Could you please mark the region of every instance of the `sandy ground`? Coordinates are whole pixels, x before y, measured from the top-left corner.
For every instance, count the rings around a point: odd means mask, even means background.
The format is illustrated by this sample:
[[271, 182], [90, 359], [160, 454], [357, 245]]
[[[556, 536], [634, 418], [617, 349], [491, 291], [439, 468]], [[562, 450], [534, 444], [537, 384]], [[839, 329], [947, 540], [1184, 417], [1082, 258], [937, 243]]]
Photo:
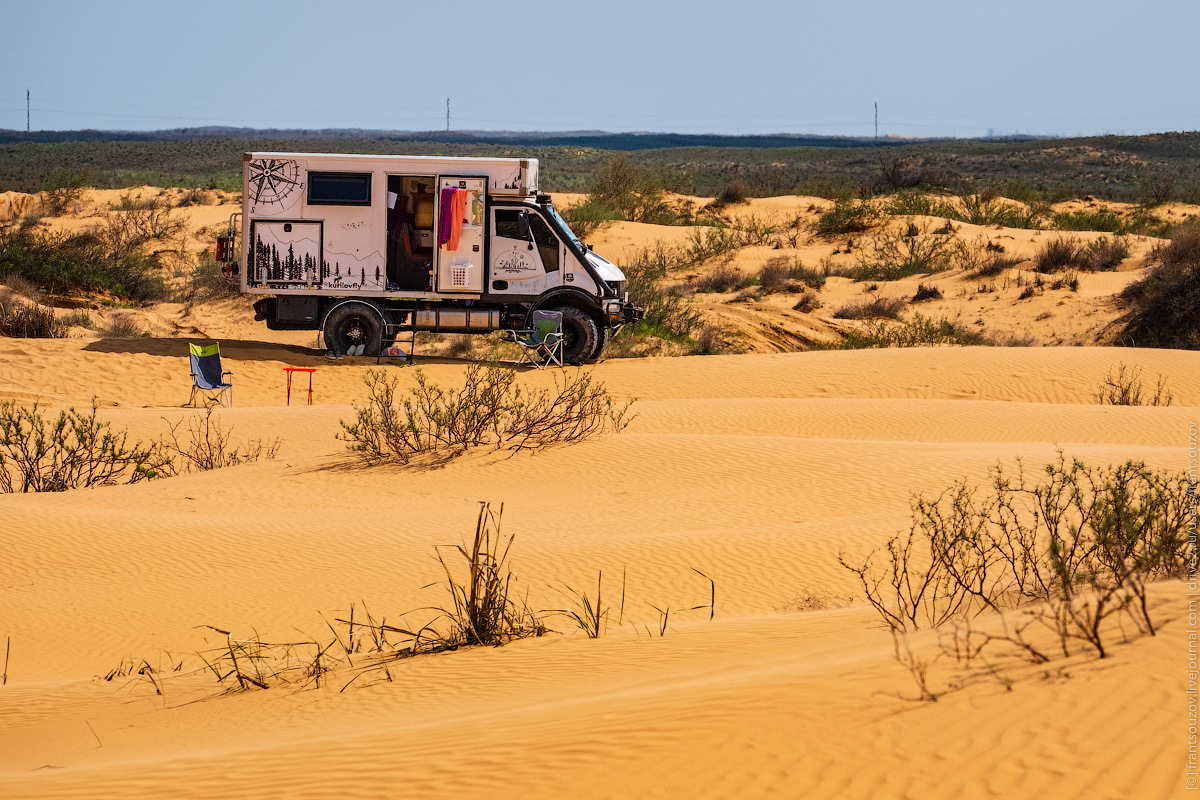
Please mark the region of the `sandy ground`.
[[[908, 525], [913, 494], [937, 494], [962, 477], [981, 482], [994, 464], [1035, 469], [1063, 454], [1100, 466], [1137, 458], [1155, 468], [1183, 470], [1200, 405], [1200, 353], [1098, 347], [1122, 313], [1113, 296], [1144, 272], [1155, 239], [1137, 239], [1118, 271], [1081, 275], [1078, 291], [1046, 289], [1022, 299], [1029, 263], [984, 282], [960, 270], [933, 277], [945, 299], [909, 308], [991, 332], [1076, 347], [1000, 347], [796, 352], [843, 329], [832, 311], [870, 296], [911, 297], [924, 275], [875, 287], [830, 277], [813, 314], [793, 310], [794, 296], [692, 295], [696, 310], [727, 328], [747, 353], [708, 357], [611, 359], [590, 368], [619, 400], [635, 400], [636, 418], [624, 433], [531, 454], [473, 453], [440, 467], [358, 466], [337, 436], [367, 395], [364, 380], [375, 359], [326, 360], [313, 332], [267, 332], [243, 298], [127, 309], [152, 336], [115, 339], [78, 327], [67, 340], [0, 339], [0, 400], [55, 409], [98, 405], [102, 418], [135, 439], [155, 439], [192, 421], [185, 342], [218, 338], [234, 384], [234, 407], [213, 413], [235, 443], [279, 440], [276, 459], [144, 483], [42, 495], [0, 495], [0, 635], [10, 647], [0, 699], [0, 797], [913, 798], [1161, 798], [1185, 796], [1187, 618], [1183, 583], [1152, 587], [1160, 634], [1118, 643], [1106, 660], [1078, 652], [1036, 667], [1002, 652], [985, 668], [936, 659], [929, 675], [937, 703], [910, 702], [915, 687], [838, 555], [862, 556]], [[323, 682], [233, 693], [203, 666], [227, 637], [275, 642], [331, 640], [328, 623], [357, 609], [405, 628], [429, 622], [447, 601], [435, 548], [465, 541], [482, 501], [502, 506], [518, 591], [548, 616], [549, 634], [506, 644], [393, 661], [385, 674], [359, 654]], [[743, 248], [728, 261], [749, 276], [775, 257], [849, 264], [862, 241], [808, 238], [793, 248]], [[689, 229], [619, 222], [590, 237], [598, 252], [619, 261], [645, 245], [685, 242]], [[1099, 406], [1100, 384], [1122, 364], [1151, 388], [1161, 376], [1174, 401], [1168, 408]], [[210, 246], [237, 198], [210, 192], [212, 204], [179, 208], [188, 223], [177, 246], [192, 254]], [[592, 641], [554, 611], [600, 580], [611, 615], [606, 635]], [[729, 214], [815, 219], [828, 200], [773, 197], [730, 209]], [[960, 225], [958, 236], [997, 243], [1027, 259], [1050, 233]], [[71, 215], [47, 222], [64, 230], [87, 227], [122, 193], [90, 192]], [[434, 383], [461, 381], [466, 361], [436, 356], [418, 364]], [[29, 195], [0, 194], [0, 220], [34, 213]], [[298, 375], [287, 406], [284, 367], [313, 367], [314, 405], [304, 405], [307, 377]], [[416, 382], [412, 367], [381, 366], [406, 389]], [[529, 388], [553, 386], [554, 374], [520, 372]], [[669, 276], [683, 288], [717, 263]], [[919, 633], [912, 647], [934, 659], [938, 642]], [[100, 322], [118, 310], [92, 307]]]
[[[992, 463], [1041, 465], [1061, 451], [1099, 465], [1135, 457], [1159, 468], [1181, 469], [1200, 402], [1200, 354], [1095, 348], [977, 348], [771, 354], [606, 361], [593, 370], [617, 397], [636, 400], [637, 419], [623, 434], [510, 458], [475, 453], [436, 469], [355, 466], [336, 435], [366, 394], [361, 380], [374, 360], [325, 361], [312, 349], [280, 342], [228, 341], [223, 347], [235, 384], [235, 408], [216, 413], [237, 440], [279, 437], [282, 447], [273, 461], [145, 483], [45, 495], [0, 495], [0, 635], [12, 638], [7, 684], [0, 691], [0, 797], [503, 797], [1156, 798], [1183, 795], [1186, 625], [1182, 583], [1155, 586], [1161, 634], [1117, 646], [1108, 660], [1079, 654], [1034, 668], [1012, 657], [995, 662], [1011, 689], [985, 671], [939, 660], [931, 672], [937, 703], [906, 702], [914, 687], [836, 555], [864, 553], [907, 525], [910, 495], [939, 492], [961, 476], [982, 480]], [[325, 622], [357, 609], [419, 625], [445, 602], [434, 547], [459, 543], [472, 531], [479, 500], [502, 504], [519, 585], [535, 609], [560, 609], [601, 574], [614, 617], [604, 638], [590, 640], [560, 617], [550, 617], [551, 633], [495, 649], [470, 649], [394, 662], [388, 675], [343, 666], [322, 685], [227, 693], [196, 656], [225, 642], [210, 626], [269, 641], [329, 638]], [[83, 405], [95, 394], [111, 424], [147, 439], [186, 415], [187, 370], [178, 339], [22, 341], [0, 342], [0, 399]], [[1175, 401], [1170, 408], [1097, 406], [1097, 386], [1118, 361], [1166, 377]], [[316, 405], [284, 405], [283, 366], [316, 366]], [[435, 358], [421, 368], [437, 383], [459, 379], [464, 363]], [[102, 677], [128, 662], [155, 666], [164, 694], [144, 675]], [[709, 620], [709, 586], [696, 569], [716, 582], [715, 616]], [[519, 380], [548, 386], [554, 376], [533, 371]], [[389, 366], [404, 386], [413, 384], [413, 369]], [[614, 616], [625, 572], [625, 619]], [[655, 607], [671, 609], [665, 636]], [[918, 637], [913, 646], [935, 653], [936, 642]]]

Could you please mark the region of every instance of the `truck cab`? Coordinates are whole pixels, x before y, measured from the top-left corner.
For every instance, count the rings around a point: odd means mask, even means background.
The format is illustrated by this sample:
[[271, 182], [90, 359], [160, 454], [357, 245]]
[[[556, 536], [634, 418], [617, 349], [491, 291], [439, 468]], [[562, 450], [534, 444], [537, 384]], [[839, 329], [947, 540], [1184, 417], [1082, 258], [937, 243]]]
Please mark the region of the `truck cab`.
[[[555, 310], [563, 312], [564, 356], [575, 363], [598, 358], [611, 335], [642, 314], [626, 300], [624, 273], [582, 243], [554, 207], [551, 197], [537, 190], [537, 159], [456, 158], [336, 154], [250, 153], [244, 154], [244, 185], [238, 282], [243, 293], [262, 295], [255, 305], [256, 317], [274, 329], [321, 329], [330, 351], [375, 354], [390, 344], [399, 329], [473, 333], [528, 327], [534, 310]], [[219, 255], [232, 265], [236, 248], [218, 246]]]

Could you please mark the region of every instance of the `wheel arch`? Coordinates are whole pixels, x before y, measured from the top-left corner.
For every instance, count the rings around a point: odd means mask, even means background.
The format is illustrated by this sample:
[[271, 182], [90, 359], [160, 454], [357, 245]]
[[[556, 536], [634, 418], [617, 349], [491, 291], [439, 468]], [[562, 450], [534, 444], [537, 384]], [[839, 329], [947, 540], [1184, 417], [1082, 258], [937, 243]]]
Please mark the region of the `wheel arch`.
[[339, 298], [325, 307], [321, 315], [319, 329], [324, 336], [327, 319], [334, 310], [353, 304], [363, 305], [371, 309], [379, 317], [382, 324], [386, 325], [389, 321], [388, 314], [381, 304], [371, 298]]
[[596, 321], [598, 328], [603, 326], [603, 319], [601, 308], [594, 297], [585, 291], [570, 287], [558, 287], [544, 293], [530, 306], [526, 316], [525, 327], [532, 327], [533, 311], [540, 310], [557, 306], [570, 306], [578, 308], [592, 316]]

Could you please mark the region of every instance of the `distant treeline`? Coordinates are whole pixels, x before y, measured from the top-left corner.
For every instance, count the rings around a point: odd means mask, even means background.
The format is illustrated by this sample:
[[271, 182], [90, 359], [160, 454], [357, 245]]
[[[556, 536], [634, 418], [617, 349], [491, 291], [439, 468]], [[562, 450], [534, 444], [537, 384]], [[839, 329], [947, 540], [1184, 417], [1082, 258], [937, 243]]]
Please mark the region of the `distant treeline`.
[[420, 134], [396, 132], [292, 131], [269, 132], [206, 128], [145, 134], [100, 132], [63, 132], [58, 142], [19, 141], [24, 133], [0, 132], [0, 190], [39, 191], [49, 176], [65, 171], [82, 174], [93, 186], [115, 188], [144, 184], [240, 190], [241, 153], [255, 151], [337, 152], [422, 155], [536, 157], [541, 161], [541, 186], [548, 191], [585, 191], [597, 169], [621, 150], [631, 163], [656, 171], [665, 187], [688, 194], [714, 196], [734, 182], [752, 197], [799, 193], [833, 198], [860, 196], [911, 189], [944, 190], [959, 194], [991, 189], [1018, 200], [1057, 200], [1087, 195], [1116, 200], [1156, 203], [1174, 199], [1200, 203], [1200, 132], [1030, 140], [935, 140], [910, 142], [790, 137], [711, 137], [665, 134], [605, 134], [597, 131], [566, 134]]

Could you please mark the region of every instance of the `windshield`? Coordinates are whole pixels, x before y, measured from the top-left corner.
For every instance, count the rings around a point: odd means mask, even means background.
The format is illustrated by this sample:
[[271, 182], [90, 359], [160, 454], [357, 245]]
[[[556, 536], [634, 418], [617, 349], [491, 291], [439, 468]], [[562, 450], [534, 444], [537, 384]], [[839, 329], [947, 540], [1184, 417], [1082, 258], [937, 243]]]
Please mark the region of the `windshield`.
[[545, 212], [549, 214], [556, 223], [561, 234], [567, 239], [574, 244], [575, 248], [580, 251], [586, 251], [584, 245], [572, 231], [568, 224], [551, 204], [541, 206]]

